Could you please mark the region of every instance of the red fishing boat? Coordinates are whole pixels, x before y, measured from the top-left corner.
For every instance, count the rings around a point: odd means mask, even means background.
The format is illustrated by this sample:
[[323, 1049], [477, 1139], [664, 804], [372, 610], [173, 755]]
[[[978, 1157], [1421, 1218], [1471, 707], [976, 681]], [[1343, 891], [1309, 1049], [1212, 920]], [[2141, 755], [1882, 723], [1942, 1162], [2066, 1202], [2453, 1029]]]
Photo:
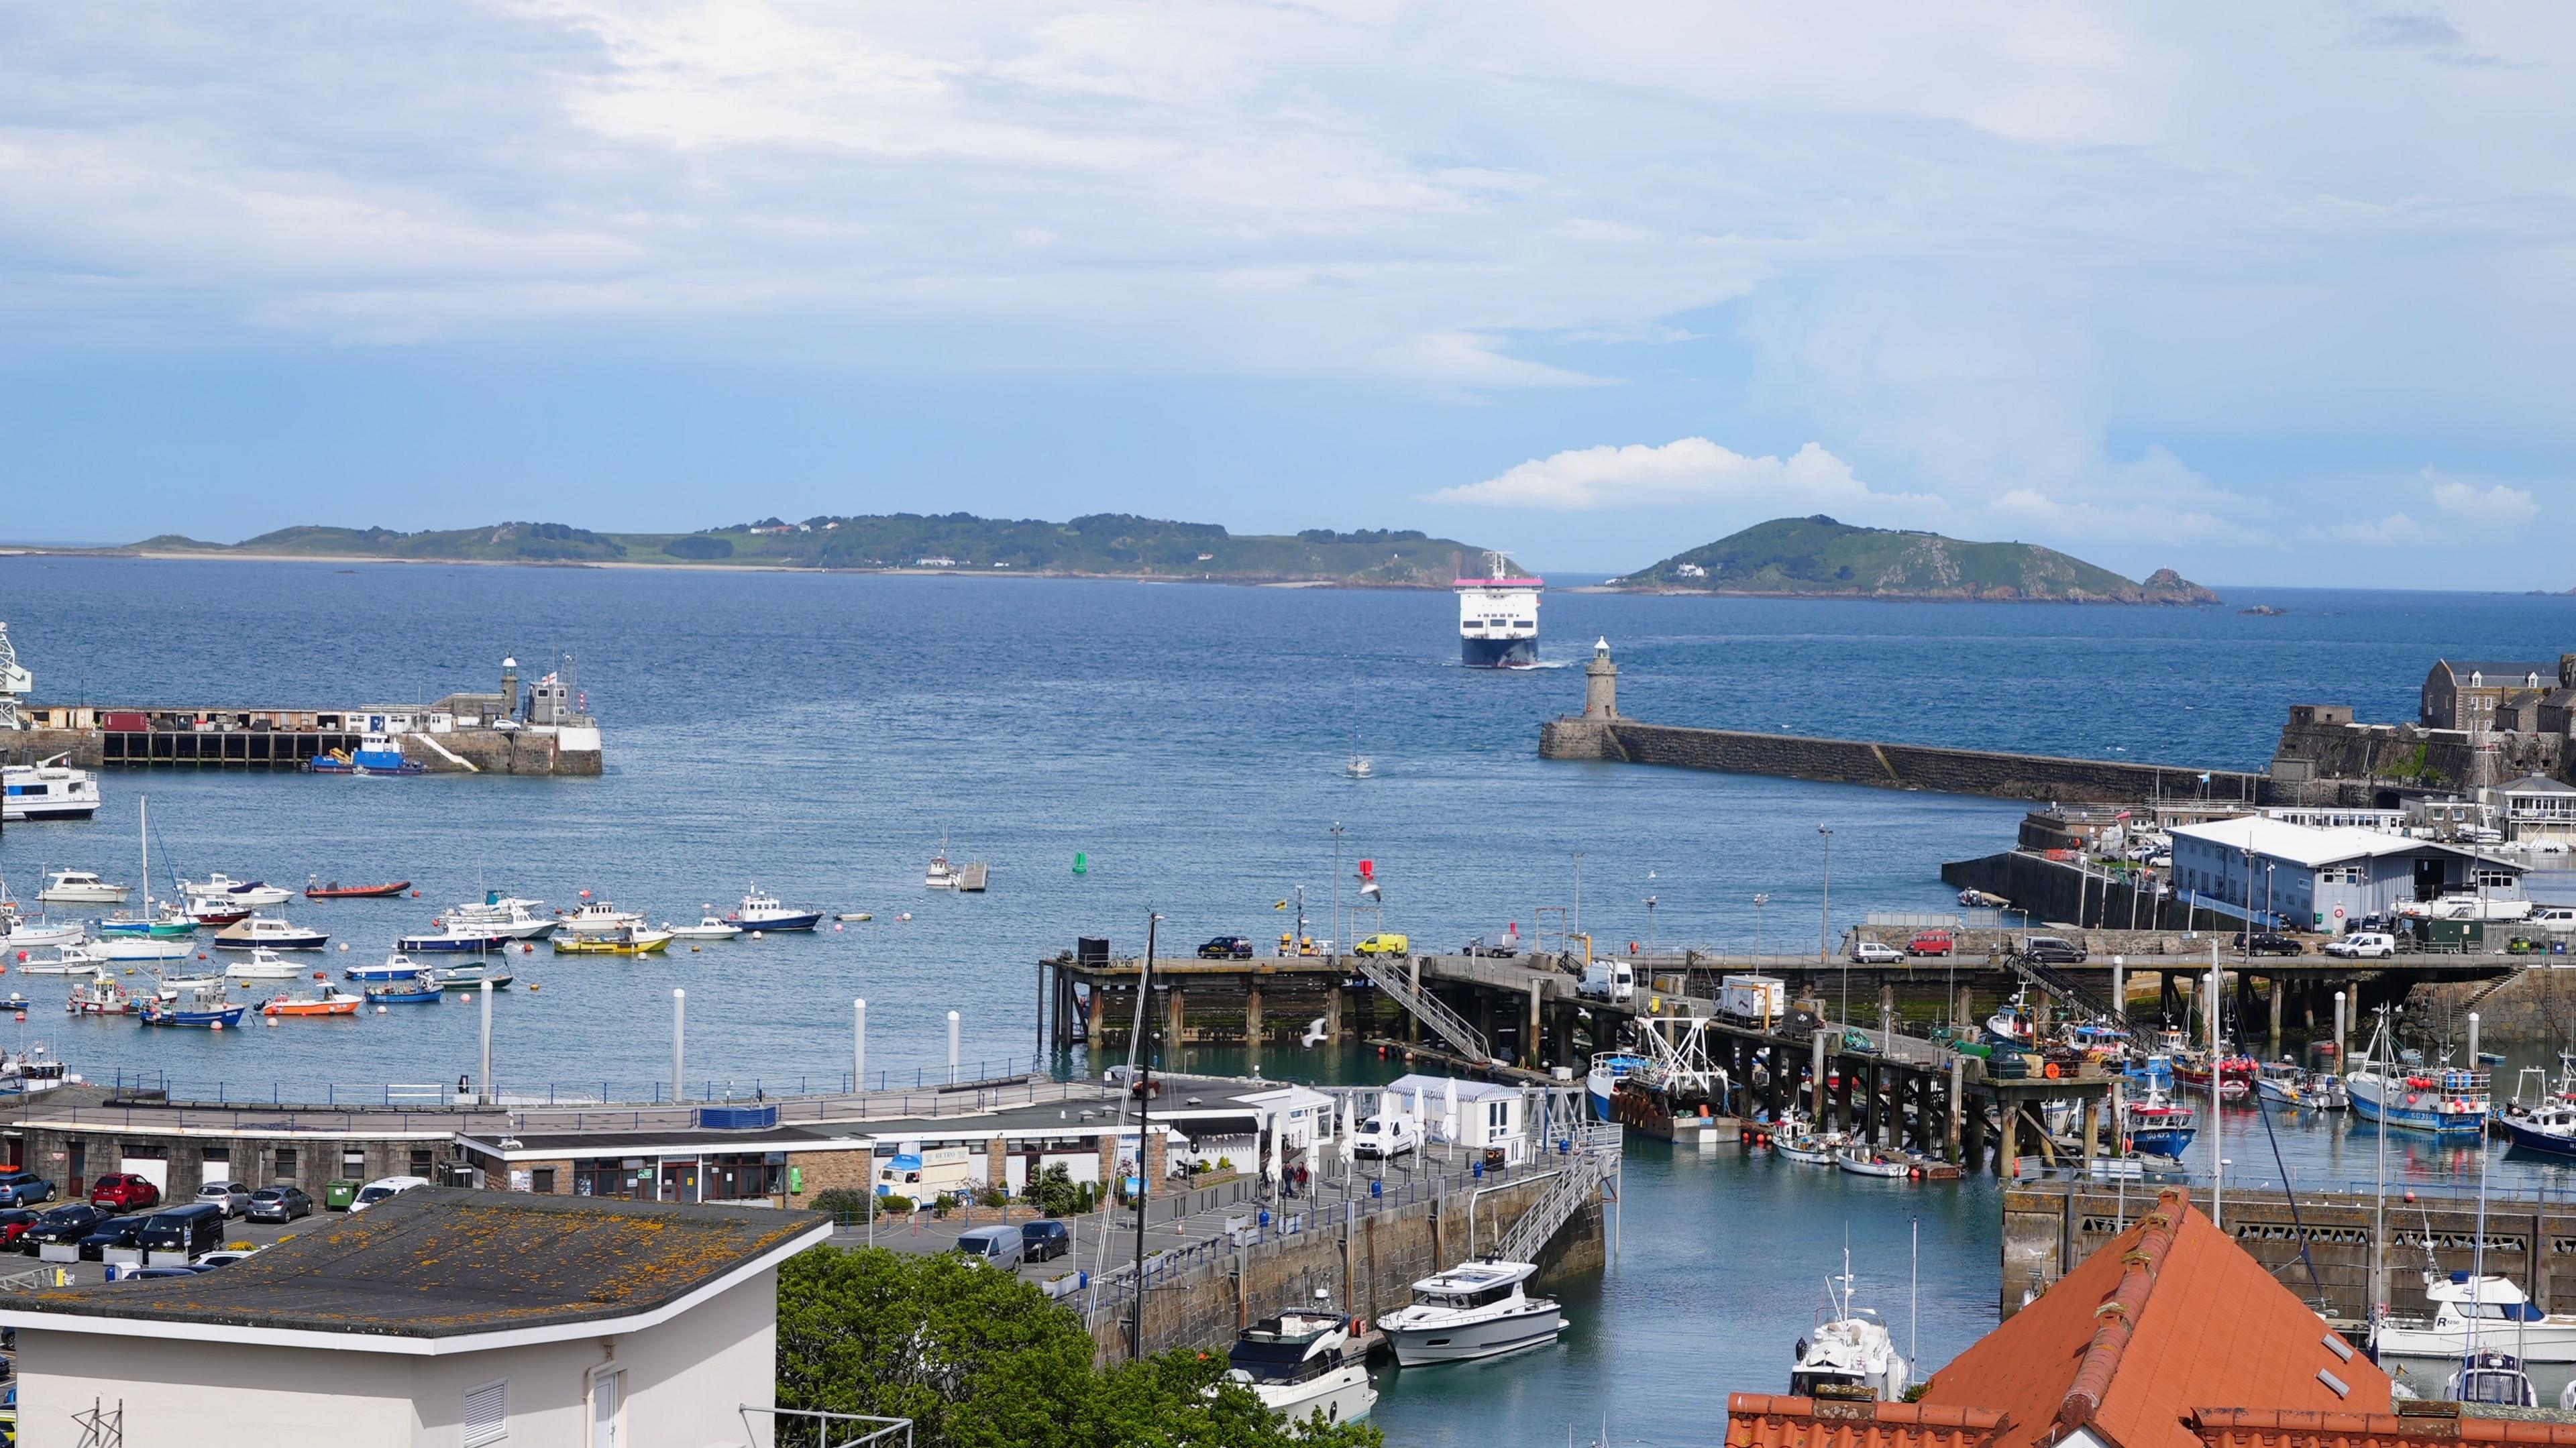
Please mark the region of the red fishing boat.
[[307, 898], [317, 900], [334, 899], [388, 898], [398, 896], [410, 887], [409, 880], [383, 884], [359, 886], [344, 886], [335, 880], [326, 884], [310, 876], [304, 894]]

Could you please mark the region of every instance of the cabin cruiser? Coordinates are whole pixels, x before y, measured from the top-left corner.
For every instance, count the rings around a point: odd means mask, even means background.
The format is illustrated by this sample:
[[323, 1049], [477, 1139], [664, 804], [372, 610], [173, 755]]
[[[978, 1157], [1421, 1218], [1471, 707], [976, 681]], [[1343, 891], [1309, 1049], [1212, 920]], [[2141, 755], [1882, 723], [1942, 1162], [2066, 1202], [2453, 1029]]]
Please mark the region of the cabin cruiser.
[[739, 937], [743, 932], [744, 927], [712, 914], [704, 914], [696, 925], [671, 925], [666, 922], [662, 928], [676, 939], [703, 940], [729, 940]]
[[1413, 1303], [1379, 1319], [1401, 1366], [1411, 1367], [1488, 1357], [1554, 1340], [1564, 1325], [1559, 1305], [1552, 1299], [1526, 1297], [1522, 1285], [1536, 1271], [1534, 1264], [1485, 1259], [1460, 1265], [1412, 1284]]
[[91, 819], [102, 803], [96, 774], [68, 765], [68, 755], [58, 755], [35, 764], [0, 766], [0, 822], [9, 823]]
[[2562, 1075], [2554, 1090], [2549, 1088], [2541, 1068], [2527, 1068], [2523, 1076], [2543, 1076], [2543, 1093], [2537, 1103], [2525, 1103], [2518, 1088], [2516, 1099], [2494, 1112], [2494, 1124], [2508, 1135], [2512, 1145], [2532, 1151], [2565, 1156], [2576, 1156], [2576, 1058], [2561, 1054]]
[[1356, 1348], [1358, 1321], [1344, 1314], [1322, 1311], [1293, 1311], [1259, 1321], [1242, 1330], [1229, 1354], [1227, 1380], [1249, 1388], [1267, 1408], [1296, 1425], [1320, 1413], [1332, 1424], [1366, 1418], [1377, 1397], [1367, 1373], [1364, 1354]]
[[218, 932], [213, 942], [218, 949], [241, 950], [265, 947], [274, 950], [317, 950], [323, 948], [329, 937], [327, 933], [294, 926], [284, 918], [253, 914]]
[[1846, 1253], [1845, 1272], [1827, 1283], [1828, 1306], [1818, 1312], [1812, 1336], [1797, 1342], [1789, 1392], [1794, 1396], [1816, 1397], [1819, 1386], [1864, 1387], [1876, 1401], [1902, 1401], [1909, 1383], [1909, 1367], [1904, 1357], [1894, 1351], [1890, 1333], [1874, 1311], [1851, 1306], [1853, 1279]]
[[237, 881], [217, 871], [203, 881], [180, 881], [181, 893], [190, 900], [219, 899], [255, 908], [285, 903], [293, 897], [293, 892], [258, 881]]
[[233, 980], [281, 980], [298, 978], [303, 973], [304, 967], [277, 954], [274, 950], [264, 946], [254, 946], [249, 959], [227, 963], [222, 973], [225, 978]]
[[469, 953], [476, 954], [507, 950], [512, 943], [512, 938], [488, 927], [451, 921], [438, 931], [401, 936], [396, 947], [401, 952], [437, 953]]
[[49, 903], [124, 904], [132, 894], [132, 887], [106, 881], [92, 870], [63, 870], [51, 873], [44, 888], [38, 892], [37, 899]]
[[76, 943], [53, 947], [51, 956], [30, 955], [10, 961], [9, 968], [26, 975], [87, 975], [96, 973], [103, 959], [81, 944]]
[[80, 923], [54, 923], [42, 920], [31, 920], [20, 914], [12, 905], [0, 903], [0, 949], [15, 950], [42, 947], [77, 946], [87, 938], [85, 929]]
[[388, 956], [383, 962], [371, 965], [362, 964], [347, 967], [343, 973], [345, 979], [364, 982], [410, 981], [420, 978], [427, 968], [398, 952]]
[[542, 900], [498, 896], [494, 891], [484, 901], [460, 904], [451, 909], [444, 918], [448, 926], [468, 926], [516, 940], [534, 940], [549, 937], [561, 924], [554, 916], [538, 913]]
[[587, 901], [561, 920], [561, 932], [576, 937], [596, 937], [616, 935], [644, 926], [644, 917], [637, 913], [619, 910], [607, 901]]
[[821, 918], [821, 913], [786, 906], [778, 898], [762, 894], [755, 883], [740, 903], [739, 909], [726, 919], [746, 930], [764, 932], [813, 931]]
[[225, 895], [189, 897], [183, 913], [199, 928], [218, 928], [230, 925], [248, 917], [257, 907]]
[[2382, 1317], [2373, 1328], [2373, 1357], [2431, 1370], [2427, 1376], [2458, 1367], [2474, 1347], [2512, 1353], [2516, 1375], [2532, 1370], [2552, 1379], [2576, 1373], [2576, 1315], [2542, 1312], [2510, 1277], [2494, 1274], [2474, 1278], [2466, 1271], [2443, 1273], [2429, 1269], [2422, 1274], [2424, 1293], [2433, 1310], [2432, 1318]]

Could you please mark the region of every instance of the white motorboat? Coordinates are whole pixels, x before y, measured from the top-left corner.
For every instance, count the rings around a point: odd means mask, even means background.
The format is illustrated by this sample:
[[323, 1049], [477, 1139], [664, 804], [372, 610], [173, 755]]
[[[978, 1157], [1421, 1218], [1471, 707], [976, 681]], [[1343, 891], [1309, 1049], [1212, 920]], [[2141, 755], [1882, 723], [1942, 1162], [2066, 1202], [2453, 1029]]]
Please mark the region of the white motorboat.
[[329, 937], [327, 933], [295, 926], [283, 918], [254, 914], [220, 930], [213, 941], [217, 949], [240, 950], [264, 947], [274, 950], [317, 950], [323, 948]]
[[192, 901], [204, 899], [221, 899], [236, 905], [246, 905], [254, 909], [284, 903], [293, 898], [293, 891], [258, 881], [238, 881], [217, 871], [203, 881], [179, 881], [182, 894]]
[[1378, 1324], [1389, 1340], [1401, 1366], [1412, 1367], [1489, 1357], [1553, 1341], [1565, 1326], [1558, 1302], [1526, 1296], [1523, 1283], [1536, 1271], [1534, 1264], [1487, 1259], [1466, 1263], [1412, 1284], [1413, 1303], [1381, 1317]]
[[284, 958], [268, 947], [254, 946], [249, 959], [228, 962], [222, 973], [225, 978], [235, 980], [278, 980], [299, 978], [304, 972], [305, 966]]
[[27, 975], [87, 975], [96, 973], [104, 959], [79, 943], [51, 948], [51, 954], [22, 953], [26, 958], [10, 961], [10, 968]]
[[78, 946], [86, 937], [85, 927], [78, 923], [54, 923], [39, 919], [31, 920], [20, 914], [12, 907], [0, 904], [0, 950], [12, 951], [42, 947]]
[[429, 969], [398, 952], [389, 955], [382, 963], [370, 965], [364, 964], [348, 966], [343, 972], [344, 978], [354, 981], [373, 982], [409, 981], [421, 978]]
[[96, 774], [68, 765], [68, 755], [58, 755], [31, 765], [0, 765], [0, 822], [8, 823], [90, 819], [101, 806], [101, 795]]
[[1295, 1425], [1321, 1414], [1328, 1424], [1365, 1419], [1377, 1399], [1362, 1354], [1354, 1349], [1356, 1321], [1347, 1315], [1322, 1311], [1293, 1311], [1259, 1321], [1242, 1330], [1229, 1354], [1227, 1380], [1250, 1389], [1265, 1407]]
[[671, 925], [667, 923], [662, 928], [674, 938], [692, 940], [725, 940], [737, 938], [743, 933], [743, 928], [711, 913], [703, 915], [696, 925]]
[[426, 978], [443, 990], [472, 991], [488, 983], [496, 990], [507, 989], [515, 978], [505, 965], [487, 963], [452, 967], [435, 967], [428, 970]]
[[928, 889], [956, 889], [959, 882], [959, 876], [946, 855], [943, 843], [941, 851], [934, 855], [926, 870], [924, 883]]
[[496, 891], [483, 901], [460, 904], [451, 909], [444, 918], [448, 925], [466, 927], [515, 940], [537, 940], [550, 936], [561, 924], [554, 916], [541, 913], [542, 900], [498, 896]]
[[1774, 1138], [1774, 1152], [1784, 1159], [1810, 1165], [1835, 1166], [1842, 1143], [1840, 1133], [1827, 1133], [1823, 1135], [1803, 1134]]
[[1899, 1158], [1889, 1156], [1865, 1143], [1856, 1143], [1846, 1147], [1836, 1154], [1836, 1164], [1845, 1172], [1876, 1178], [1905, 1178], [1911, 1169], [1911, 1163]]
[[576, 937], [601, 937], [618, 935], [645, 926], [644, 917], [637, 913], [618, 910], [612, 903], [602, 900], [586, 902], [561, 920], [561, 932]]
[[92, 942], [86, 949], [100, 961], [124, 964], [162, 962], [187, 959], [196, 949], [195, 941], [187, 939], [164, 939], [145, 936], [112, 936]]
[[2553, 1387], [2576, 1382], [2576, 1314], [2543, 1313], [2512, 1278], [2494, 1273], [2473, 1279], [2467, 1271], [2444, 1273], [2428, 1270], [2422, 1274], [2424, 1293], [2433, 1310], [2432, 1318], [2383, 1316], [2372, 1331], [2375, 1358], [2415, 1370], [2411, 1375], [2427, 1383], [2458, 1367], [2473, 1350], [2494, 1349], [2517, 1357], [2516, 1370]]
[[91, 870], [60, 870], [52, 873], [37, 899], [50, 903], [123, 904], [132, 896], [132, 887], [107, 881]]
[[1789, 1393], [1795, 1396], [1815, 1397], [1817, 1388], [1829, 1385], [1864, 1388], [1878, 1401], [1901, 1401], [1908, 1387], [1910, 1367], [1903, 1356], [1894, 1352], [1891, 1335], [1874, 1311], [1852, 1307], [1853, 1279], [1846, 1249], [1845, 1272], [1827, 1282], [1828, 1307], [1819, 1311], [1812, 1336], [1797, 1343]]
[[744, 929], [765, 933], [813, 931], [822, 919], [822, 912], [787, 905], [776, 897], [763, 894], [755, 883], [741, 900], [738, 909], [727, 918]]

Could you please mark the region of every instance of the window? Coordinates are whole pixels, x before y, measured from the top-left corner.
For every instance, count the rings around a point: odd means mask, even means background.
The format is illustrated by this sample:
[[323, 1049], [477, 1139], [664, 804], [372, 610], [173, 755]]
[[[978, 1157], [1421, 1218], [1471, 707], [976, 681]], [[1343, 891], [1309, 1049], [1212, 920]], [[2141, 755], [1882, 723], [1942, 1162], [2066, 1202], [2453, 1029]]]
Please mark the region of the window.
[[531, 1190], [537, 1194], [554, 1194], [556, 1190], [556, 1169], [551, 1167], [534, 1168], [531, 1173]]
[[432, 1175], [435, 1165], [435, 1149], [430, 1147], [414, 1147], [409, 1152], [410, 1176], [428, 1177]]
[[2475, 884], [2480, 889], [2510, 889], [2515, 883], [2515, 874], [2508, 870], [2482, 868], [2475, 871]]
[[342, 1176], [350, 1178], [365, 1178], [368, 1174], [366, 1157], [363, 1149], [344, 1149], [342, 1156]]
[[284, 1184], [296, 1184], [298, 1180], [298, 1154], [296, 1149], [291, 1147], [280, 1147], [275, 1150], [273, 1181]]
[[463, 1448], [476, 1448], [505, 1439], [508, 1435], [508, 1383], [505, 1379], [467, 1390], [464, 1400], [463, 1425]]
[[784, 1192], [786, 1171], [782, 1154], [714, 1155], [706, 1159], [703, 1172], [704, 1188], [703, 1195], [705, 1200], [739, 1200], [773, 1196]]

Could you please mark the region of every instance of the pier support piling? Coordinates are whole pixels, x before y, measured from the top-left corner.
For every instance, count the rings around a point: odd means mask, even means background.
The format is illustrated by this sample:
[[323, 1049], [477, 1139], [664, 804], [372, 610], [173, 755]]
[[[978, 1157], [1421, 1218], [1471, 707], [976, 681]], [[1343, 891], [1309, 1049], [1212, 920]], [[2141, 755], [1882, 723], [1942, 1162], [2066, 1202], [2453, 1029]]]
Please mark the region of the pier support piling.
[[1811, 1039], [1811, 1096], [1810, 1113], [1811, 1125], [1818, 1130], [1824, 1129], [1826, 1118], [1826, 1100], [1827, 1082], [1826, 1053], [1827, 1041], [1824, 1033], [1819, 1031]]
[[1948, 1067], [1945, 1154], [1948, 1161], [1955, 1165], [1961, 1162], [1961, 1123], [1963, 1072], [1964, 1064], [1962, 1058], [1953, 1055]]

